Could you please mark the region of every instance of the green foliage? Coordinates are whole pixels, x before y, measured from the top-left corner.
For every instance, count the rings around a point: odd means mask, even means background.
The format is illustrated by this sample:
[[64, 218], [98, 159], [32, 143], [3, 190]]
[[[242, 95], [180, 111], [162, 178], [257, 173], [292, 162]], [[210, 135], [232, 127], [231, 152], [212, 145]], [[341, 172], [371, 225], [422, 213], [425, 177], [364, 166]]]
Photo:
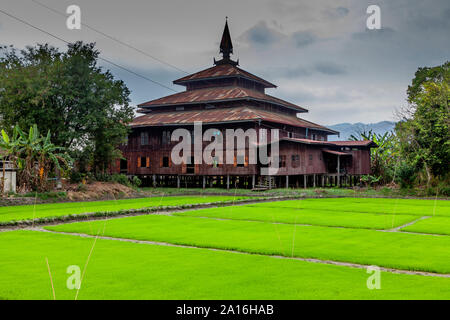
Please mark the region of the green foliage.
[[358, 141], [359, 140], [371, 140], [379, 146], [371, 149], [371, 170], [373, 175], [379, 177], [378, 181], [386, 183], [391, 182], [394, 176], [395, 168], [398, 161], [398, 140], [396, 136], [393, 132], [387, 132], [383, 134], [376, 134], [371, 130], [367, 132], [362, 132], [358, 134], [350, 136], [350, 140]]
[[50, 139], [51, 135], [49, 131], [45, 137], [40, 135], [36, 125], [31, 126], [28, 133], [22, 131], [17, 124], [12, 130], [12, 134], [10, 137], [4, 129], [0, 138], [0, 148], [6, 152], [5, 157], [14, 163], [18, 170], [18, 182], [19, 186], [26, 190], [48, 191], [49, 185], [47, 178], [54, 170], [62, 171], [70, 169], [73, 161], [64, 148], [54, 145]]
[[59, 200], [66, 199], [67, 197], [67, 193], [63, 191], [55, 192], [51, 191], [53, 192], [41, 192], [43, 193], [37, 192], [30, 192], [20, 195], [22, 197], [35, 197], [41, 200], [48, 200], [50, 199], [55, 200]]
[[403, 158], [419, 169], [423, 169], [426, 176], [427, 187], [429, 187], [434, 177], [439, 177], [442, 179], [449, 173], [450, 167], [450, 111], [449, 107], [450, 93], [450, 62], [447, 62], [441, 66], [430, 68], [419, 68], [411, 84], [408, 88], [408, 97], [409, 107], [403, 114], [403, 121], [398, 124], [396, 130], [400, 139], [401, 153]]
[[114, 174], [112, 175], [111, 176], [111, 181], [114, 182], [127, 186], [131, 187], [131, 183], [127, 176], [123, 174]]
[[133, 178], [131, 180], [132, 185], [136, 187], [139, 187], [142, 183], [141, 178], [140, 180], [137, 176], [133, 176]]
[[86, 175], [75, 170], [72, 170], [70, 174], [70, 182], [73, 183], [81, 183], [85, 177]]
[[361, 176], [361, 181], [365, 183], [365, 184], [369, 186], [373, 186], [379, 183], [381, 179], [381, 176], [366, 175], [362, 175], [364, 176]]
[[0, 98], [0, 114], [2, 114], [2, 124], [6, 132], [11, 133], [13, 124], [28, 128], [37, 122], [44, 132], [51, 132], [50, 140], [56, 145], [63, 147], [72, 152], [73, 157], [86, 159], [93, 170], [104, 172], [111, 160], [121, 156], [116, 148], [126, 136], [128, 131], [127, 124], [133, 117], [133, 111], [129, 103], [129, 90], [122, 81], [116, 80], [110, 72], [102, 70], [97, 64], [99, 52], [93, 43], [88, 44], [77, 42], [68, 45], [67, 51], [63, 52], [47, 44], [42, 44], [19, 51], [5, 47], [0, 48], [0, 87], [2, 91]]
[[412, 185], [415, 179], [416, 175], [414, 166], [412, 166], [405, 161], [401, 161], [398, 167], [396, 172], [397, 174], [396, 178], [396, 182], [400, 183], [401, 187], [404, 188], [408, 187]]

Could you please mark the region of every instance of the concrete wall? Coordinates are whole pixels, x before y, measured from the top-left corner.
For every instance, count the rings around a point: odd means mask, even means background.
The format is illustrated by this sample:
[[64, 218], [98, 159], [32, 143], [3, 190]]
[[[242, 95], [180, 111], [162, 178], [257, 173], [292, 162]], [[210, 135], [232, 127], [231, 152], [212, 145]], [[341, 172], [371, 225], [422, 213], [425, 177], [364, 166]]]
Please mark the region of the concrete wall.
[[[8, 169], [5, 173], [4, 188], [4, 192], [8, 192], [13, 191], [11, 192], [16, 192], [16, 172], [14, 171], [8, 171]], [[3, 172], [4, 171], [0, 170], [0, 179], [3, 179]]]

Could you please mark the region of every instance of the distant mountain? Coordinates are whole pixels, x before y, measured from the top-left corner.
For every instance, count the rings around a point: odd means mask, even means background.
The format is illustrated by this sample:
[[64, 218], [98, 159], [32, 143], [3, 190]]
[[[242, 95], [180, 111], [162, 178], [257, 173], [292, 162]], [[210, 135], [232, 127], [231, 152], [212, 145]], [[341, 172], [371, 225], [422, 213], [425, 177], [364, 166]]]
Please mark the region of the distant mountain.
[[372, 130], [374, 132], [378, 134], [383, 134], [388, 131], [392, 131], [397, 123], [389, 121], [380, 121], [382, 122], [366, 124], [362, 123], [353, 123], [355, 124], [347, 123], [342, 123], [334, 125], [328, 126], [326, 127], [340, 132], [340, 137], [336, 136], [329, 136], [329, 140], [333, 141], [338, 140], [348, 140], [353, 133], [355, 135], [361, 132], [366, 131]]

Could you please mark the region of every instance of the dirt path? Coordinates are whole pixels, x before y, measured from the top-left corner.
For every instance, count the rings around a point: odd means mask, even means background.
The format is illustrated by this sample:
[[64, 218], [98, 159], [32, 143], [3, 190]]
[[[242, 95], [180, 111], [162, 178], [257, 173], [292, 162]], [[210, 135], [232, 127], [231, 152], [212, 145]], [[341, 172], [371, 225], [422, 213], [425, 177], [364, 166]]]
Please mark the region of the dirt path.
[[400, 226], [394, 228], [387, 231], [394, 232], [401, 231], [401, 229], [405, 228], [412, 225], [421, 220], [427, 219], [431, 217], [429, 216], [423, 216], [415, 220]]
[[[251, 253], [243, 251], [222, 249], [210, 247], [202, 247], [191, 245], [185, 245], [162, 242], [144, 240], [140, 240], [103, 236], [99, 236], [77, 233], [72, 233], [52, 231], [39, 228], [27, 228], [29, 230], [59, 234], [83, 237], [84, 238], [94, 238], [106, 240], [128, 242], [142, 244], [153, 245], [168, 246], [186, 248], [202, 249], [215, 251], [236, 253], [241, 254], [262, 256], [275, 258], [278, 259], [285, 259], [296, 260], [314, 263], [335, 265], [363, 269], [367, 269], [368, 265], [330, 260], [325, 260], [309, 258], [291, 257], [276, 255], [268, 255], [257, 253]], [[380, 271], [401, 274], [415, 275], [437, 277], [450, 278], [450, 274], [446, 274], [420, 271], [413, 271], [391, 268], [379, 267]]]

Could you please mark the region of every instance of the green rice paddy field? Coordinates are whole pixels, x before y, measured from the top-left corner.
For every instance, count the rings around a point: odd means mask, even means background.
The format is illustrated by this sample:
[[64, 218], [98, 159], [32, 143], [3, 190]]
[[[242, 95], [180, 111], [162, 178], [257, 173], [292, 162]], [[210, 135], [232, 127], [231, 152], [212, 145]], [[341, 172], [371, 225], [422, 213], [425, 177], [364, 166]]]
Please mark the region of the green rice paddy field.
[[[44, 226], [30, 230], [6, 230], [0, 233], [0, 299], [345, 299], [450, 299], [450, 202], [445, 200], [367, 199], [355, 198], [328, 198], [278, 201], [193, 210], [161, 215], [146, 215]], [[84, 207], [97, 211], [124, 206], [129, 209], [160, 205], [153, 198], [88, 203]], [[59, 212], [64, 215], [85, 212], [73, 203], [63, 203], [34, 210], [43, 215]], [[192, 197], [167, 197], [160, 199], [167, 206], [183, 203], [198, 203], [222, 201], [224, 197]], [[80, 290], [69, 288], [67, 268], [74, 265], [80, 267], [82, 277]], [[370, 265], [381, 267], [380, 289], [368, 289], [367, 282], [370, 275], [365, 268]], [[9, 219], [17, 219], [14, 214], [23, 215], [26, 210], [14, 207], [3, 207]]]
[[243, 199], [248, 197], [218, 196], [158, 196], [156, 197], [129, 199], [112, 200], [102, 201], [78, 202], [55, 203], [47, 204], [9, 206], [0, 207], [0, 222], [11, 221], [17, 221], [37, 218], [62, 216], [72, 214], [77, 214], [99, 212], [108, 212], [132, 209], [139, 209], [160, 206], [175, 206], [189, 204], [197, 204], [210, 202], [229, 201]]

